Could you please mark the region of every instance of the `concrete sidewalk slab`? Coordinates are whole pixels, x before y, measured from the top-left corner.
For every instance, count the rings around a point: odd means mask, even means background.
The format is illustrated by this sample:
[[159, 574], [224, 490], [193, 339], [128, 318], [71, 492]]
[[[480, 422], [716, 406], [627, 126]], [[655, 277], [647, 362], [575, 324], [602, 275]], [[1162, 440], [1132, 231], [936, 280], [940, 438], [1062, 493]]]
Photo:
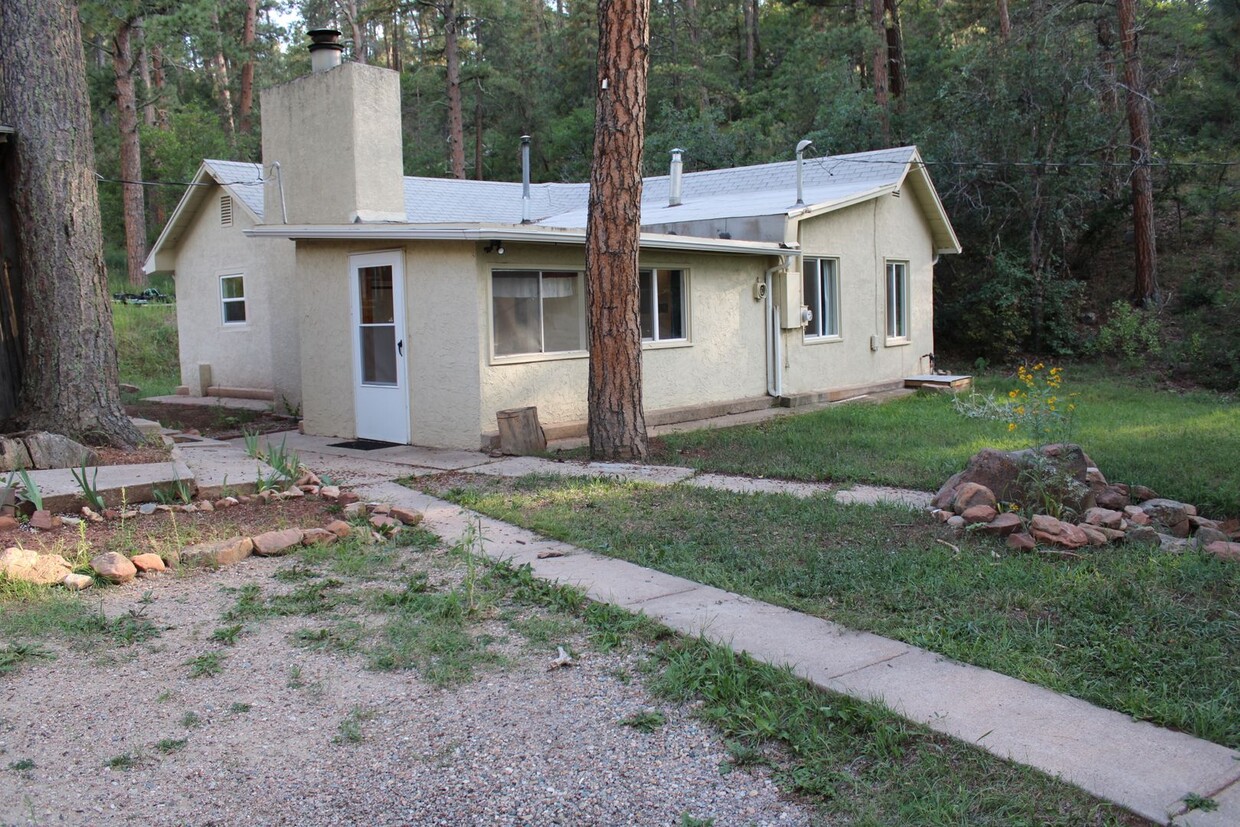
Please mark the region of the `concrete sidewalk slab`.
[[[524, 529], [477, 516], [447, 502], [389, 483], [364, 488], [364, 496], [418, 508], [426, 514], [425, 526], [452, 541], [472, 522], [483, 527], [485, 554], [519, 564], [528, 561], [536, 576], [581, 587], [594, 599], [636, 610], [684, 634], [701, 634], [772, 665], [790, 665], [798, 675], [823, 688], [882, 703], [907, 718], [1011, 760], [1035, 767], [1164, 825], [1184, 809], [1183, 797], [1191, 793], [1216, 800], [1216, 811], [1193, 811], [1176, 819], [1176, 824], [1212, 827], [1240, 825], [1240, 761], [1236, 751], [1185, 734], [1163, 729], [1055, 692], [986, 670], [953, 662], [934, 653], [876, 635], [851, 631], [836, 624], [546, 539]], [[537, 559], [538, 549], [569, 549], [567, 556]]]
[[[96, 490], [109, 507], [121, 506], [122, 502], [131, 503], [147, 502], [156, 499], [154, 490], [177, 485], [178, 480], [193, 486], [195, 482], [193, 471], [183, 462], [172, 461], [160, 463], [103, 466], [86, 468], [86, 481]], [[42, 495], [44, 508], [54, 512], [76, 511], [86, 503], [80, 486], [73, 474], [74, 469], [52, 469], [28, 472]]]
[[263, 438], [265, 442], [277, 445], [283, 442], [287, 448], [298, 453], [313, 452], [320, 455], [348, 458], [364, 461], [378, 461], [397, 465], [433, 469], [445, 471], [464, 469], [494, 461], [488, 455], [475, 451], [429, 448], [410, 445], [401, 445], [364, 451], [355, 449], [332, 447], [338, 443], [349, 441], [341, 438], [306, 435], [291, 431], [270, 434]]
[[228, 397], [199, 397], [175, 395], [145, 397], [141, 401], [185, 406], [208, 407], [222, 407], [226, 408], [256, 411], [270, 411], [274, 409], [271, 401]]
[[273, 470], [264, 463], [247, 455], [240, 444], [211, 440], [203, 440], [195, 442], [177, 443], [176, 450], [182, 459], [193, 471], [200, 497], [213, 499], [228, 494], [246, 494], [256, 492], [259, 476], [270, 476]]
[[537, 457], [509, 457], [464, 470], [477, 473], [508, 477], [518, 477], [535, 474], [577, 477], [601, 477], [665, 485], [682, 481], [696, 474], [693, 469], [673, 466], [642, 465], [630, 463], [591, 462], [553, 460]]
[[929, 509], [934, 494], [908, 489], [881, 486], [855, 485], [847, 489], [835, 491], [834, 500], [842, 504], [853, 504], [874, 505], [882, 503], [900, 505], [918, 509]]

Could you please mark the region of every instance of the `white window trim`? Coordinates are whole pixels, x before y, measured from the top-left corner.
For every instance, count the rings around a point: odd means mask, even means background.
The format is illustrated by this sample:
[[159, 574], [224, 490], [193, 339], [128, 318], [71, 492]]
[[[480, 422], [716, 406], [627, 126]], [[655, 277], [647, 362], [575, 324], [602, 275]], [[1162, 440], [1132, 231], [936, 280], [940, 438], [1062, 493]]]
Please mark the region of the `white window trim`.
[[[238, 328], [247, 326], [250, 319], [250, 313], [248, 305], [248, 296], [246, 292], [246, 277], [244, 272], [233, 272], [222, 273], [218, 277], [218, 294], [220, 305], [220, 314], [221, 324], [227, 328]], [[224, 298], [223, 281], [232, 278], [238, 278], [242, 280], [242, 296], [238, 298]], [[226, 320], [225, 307], [233, 303], [241, 303], [245, 308], [245, 320], [232, 322]]]
[[[487, 270], [486, 277], [488, 337], [490, 344], [490, 365], [498, 365], [567, 360], [588, 358], [587, 314], [588, 310], [585, 300], [585, 272], [583, 268], [557, 265], [520, 265], [516, 266], [494, 266]], [[582, 342], [587, 343], [587, 347], [577, 350], [497, 355], [495, 351], [496, 341], [494, 302], [494, 273], [494, 271], [538, 273], [541, 277], [542, 272], [575, 272], [579, 278], [581, 315], [580, 330]], [[542, 311], [540, 286], [540, 320]]]
[[[884, 323], [885, 345], [890, 346], [900, 346], [910, 344], [911, 304], [910, 288], [909, 261], [900, 259], [884, 259], [883, 284], [885, 302], [884, 307]], [[892, 269], [896, 266], [902, 267], [902, 289], [903, 301], [899, 320], [902, 324], [903, 333], [893, 333], [891, 324], [894, 301], [892, 286]]]
[[[843, 341], [843, 325], [840, 304], [841, 289], [840, 282], [840, 257], [824, 256], [805, 256], [802, 262], [803, 269], [806, 261], [814, 261], [819, 262], [818, 279], [820, 291], [822, 282], [821, 262], [828, 261], [834, 263], [833, 298], [832, 306], [835, 310], [836, 334], [812, 334], [807, 331], [803, 335], [804, 344], [810, 345], [831, 344]], [[817, 318], [819, 307], [810, 307]]]
[[[681, 266], [645, 265], [639, 267], [639, 274], [650, 274], [651, 280], [658, 270], [676, 270], [681, 273], [682, 303], [683, 323], [684, 337], [669, 339], [650, 339], [642, 338], [641, 345], [643, 350], [655, 350], [680, 348], [692, 346], [691, 307], [691, 278], [689, 268]], [[654, 325], [657, 336], [657, 317]], [[655, 310], [657, 316], [657, 302]]]

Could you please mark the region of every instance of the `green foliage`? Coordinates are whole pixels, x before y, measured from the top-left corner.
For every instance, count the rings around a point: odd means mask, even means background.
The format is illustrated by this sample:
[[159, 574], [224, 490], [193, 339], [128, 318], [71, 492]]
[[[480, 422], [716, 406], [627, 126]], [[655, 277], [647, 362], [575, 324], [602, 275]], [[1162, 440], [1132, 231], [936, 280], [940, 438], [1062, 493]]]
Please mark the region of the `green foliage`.
[[174, 305], [131, 305], [113, 304], [113, 323], [116, 340], [121, 381], [139, 386], [142, 395], [169, 395], [180, 383], [180, 367], [178, 355], [178, 338], [176, 322], [176, 309]]
[[1111, 306], [1108, 320], [1099, 331], [1094, 345], [1100, 354], [1118, 357], [1133, 363], [1157, 358], [1162, 353], [1162, 340], [1159, 320], [1153, 311], [1142, 309], [1135, 309], [1127, 301], [1116, 301]]
[[98, 468], [93, 468], [93, 474], [87, 479], [87, 463], [83, 460], [81, 467], [77, 469], [70, 469], [73, 476], [83, 493], [83, 497], [89, 506], [97, 512], [105, 511], [106, 505], [98, 490], [97, 484]]
[[645, 733], [652, 733], [661, 728], [666, 722], [666, 716], [658, 710], [642, 710], [625, 717], [618, 722], [623, 725]]

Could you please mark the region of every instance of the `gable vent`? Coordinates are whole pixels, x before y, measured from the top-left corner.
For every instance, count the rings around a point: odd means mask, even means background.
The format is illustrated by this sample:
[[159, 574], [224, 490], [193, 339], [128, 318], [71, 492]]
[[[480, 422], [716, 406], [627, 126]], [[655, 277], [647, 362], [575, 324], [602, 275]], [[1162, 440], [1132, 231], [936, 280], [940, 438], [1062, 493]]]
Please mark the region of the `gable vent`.
[[220, 197], [220, 218], [221, 226], [232, 226], [233, 222], [233, 201], [230, 195], [225, 195]]

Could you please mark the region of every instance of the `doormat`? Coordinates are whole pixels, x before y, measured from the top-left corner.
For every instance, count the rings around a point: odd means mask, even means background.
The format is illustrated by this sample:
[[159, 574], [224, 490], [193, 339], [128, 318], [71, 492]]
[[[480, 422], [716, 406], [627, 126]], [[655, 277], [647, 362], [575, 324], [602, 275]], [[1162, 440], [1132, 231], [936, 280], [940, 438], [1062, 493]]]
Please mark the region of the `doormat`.
[[327, 447], [340, 448], [364, 451], [368, 451], [386, 448], [397, 447], [403, 447], [396, 443], [365, 439], [341, 442], [327, 445]]

